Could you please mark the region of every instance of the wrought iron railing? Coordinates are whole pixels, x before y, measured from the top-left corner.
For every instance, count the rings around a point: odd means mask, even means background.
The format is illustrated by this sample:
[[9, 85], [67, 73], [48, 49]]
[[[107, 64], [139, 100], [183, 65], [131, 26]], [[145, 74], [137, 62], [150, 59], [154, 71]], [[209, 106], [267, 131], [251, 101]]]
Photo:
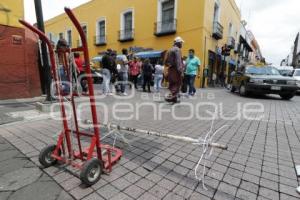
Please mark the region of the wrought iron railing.
[[173, 19], [171, 20], [167, 20], [159, 22], [156, 22], [154, 28], [154, 34], [158, 36], [163, 35], [173, 34], [176, 33], [177, 29], [177, 19]]
[[119, 41], [123, 42], [127, 41], [131, 41], [134, 40], [134, 29], [127, 29], [123, 30], [120, 30], [118, 34], [119, 34]]
[[223, 26], [217, 21], [214, 21], [213, 26], [213, 37], [218, 40], [223, 38], [223, 28], [224, 30]]

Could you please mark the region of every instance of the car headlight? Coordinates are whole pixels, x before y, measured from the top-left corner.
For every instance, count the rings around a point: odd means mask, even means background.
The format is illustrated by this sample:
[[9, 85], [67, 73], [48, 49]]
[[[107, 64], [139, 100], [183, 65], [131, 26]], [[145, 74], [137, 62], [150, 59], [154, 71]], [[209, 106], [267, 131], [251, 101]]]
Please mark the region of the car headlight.
[[264, 82], [264, 80], [262, 79], [251, 78], [249, 81], [251, 83], [263, 84]]
[[298, 83], [294, 80], [291, 80], [286, 82], [288, 83], [286, 84], [291, 85], [296, 85]]

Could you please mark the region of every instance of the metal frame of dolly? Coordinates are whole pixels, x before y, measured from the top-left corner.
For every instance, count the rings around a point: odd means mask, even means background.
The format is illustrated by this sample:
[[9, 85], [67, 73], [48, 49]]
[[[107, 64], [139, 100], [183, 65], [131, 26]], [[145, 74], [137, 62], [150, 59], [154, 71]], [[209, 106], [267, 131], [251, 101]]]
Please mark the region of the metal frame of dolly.
[[[50, 41], [45, 34], [30, 24], [23, 20], [19, 20], [23, 25], [38, 35], [39, 35], [40, 39], [46, 43], [49, 51], [52, 74], [54, 80], [60, 106], [63, 128], [60, 134], [56, 145], [50, 145], [46, 147], [40, 152], [39, 161], [45, 167], [49, 167], [53, 165], [58, 161], [73, 166], [73, 167], [81, 170], [80, 177], [81, 180], [85, 185], [90, 186], [96, 183], [100, 178], [103, 171], [111, 172], [113, 167], [122, 156], [122, 150], [106, 145], [100, 143], [100, 128], [97, 117], [97, 112], [95, 102], [94, 89], [90, 66], [89, 55], [87, 43], [85, 35], [79, 22], [76, 18], [71, 9], [65, 8], [66, 13], [76, 28], [80, 36], [82, 43], [82, 47], [69, 50], [73, 52], [83, 52], [86, 67], [85, 69], [88, 86], [88, 90], [92, 117], [93, 133], [87, 133], [79, 131], [76, 107], [74, 99], [74, 95], [78, 94], [71, 95], [71, 101], [75, 125], [75, 131], [72, 131], [69, 127], [66, 115], [64, 100], [60, 86], [60, 82], [56, 71], [57, 67], [55, 60], [55, 53]], [[89, 147], [83, 150], [80, 140], [81, 136], [90, 137], [91, 139], [91, 143]], [[75, 132], [79, 148], [78, 152], [73, 151], [73, 145], [71, 141], [71, 134]], [[101, 155], [104, 151], [107, 155]], [[71, 75], [68, 71], [69, 80]], [[65, 61], [63, 65], [67, 65]], [[66, 143], [67, 149], [64, 147]], [[75, 161], [82, 161], [79, 163]]]

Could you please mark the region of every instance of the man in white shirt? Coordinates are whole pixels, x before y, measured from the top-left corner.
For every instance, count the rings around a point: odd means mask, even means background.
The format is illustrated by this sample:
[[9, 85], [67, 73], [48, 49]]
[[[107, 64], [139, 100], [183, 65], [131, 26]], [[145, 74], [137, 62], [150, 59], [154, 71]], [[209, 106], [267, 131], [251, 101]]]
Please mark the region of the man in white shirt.
[[121, 69], [119, 71], [119, 81], [122, 82], [121, 85], [121, 91], [122, 95], [127, 96], [126, 90], [126, 86], [128, 81], [128, 70], [129, 68], [127, 55], [128, 53], [127, 49], [123, 49], [122, 52], [123, 56], [122, 54], [122, 58]]

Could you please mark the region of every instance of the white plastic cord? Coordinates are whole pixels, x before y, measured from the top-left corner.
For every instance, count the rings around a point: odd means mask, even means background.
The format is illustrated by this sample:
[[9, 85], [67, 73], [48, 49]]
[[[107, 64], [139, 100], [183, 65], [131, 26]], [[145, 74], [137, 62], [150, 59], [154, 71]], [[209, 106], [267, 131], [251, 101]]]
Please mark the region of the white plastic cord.
[[[214, 123], [214, 119], [211, 124], [210, 130], [206, 134], [204, 138], [201, 137], [197, 139], [191, 138], [192, 137], [179, 136], [157, 132], [131, 128], [127, 127], [123, 127], [118, 125], [106, 124], [108, 125], [102, 125], [102, 127], [106, 127], [108, 130], [108, 134], [107, 134], [101, 138], [103, 139], [115, 133], [114, 138], [113, 146], [115, 145], [115, 141], [119, 135], [123, 140], [125, 142], [130, 145], [128, 141], [120, 131], [122, 130], [127, 132], [128, 134], [137, 135], [137, 133], [154, 136], [162, 137], [190, 143], [194, 145], [202, 146], [202, 153], [199, 160], [196, 165], [194, 169], [194, 174], [196, 179], [200, 181], [202, 181], [202, 185], [205, 190], [207, 190], [206, 186], [205, 185], [205, 176], [207, 160], [209, 160], [212, 155], [214, 148], [219, 148], [225, 150], [227, 149], [227, 146], [216, 143], [213, 143], [214, 136], [218, 133], [223, 129], [229, 125], [225, 125], [221, 127], [214, 132], [213, 131]], [[198, 174], [199, 168], [204, 158], [204, 160], [203, 167], [201, 175]], [[90, 120], [85, 120], [86, 125], [87, 124], [92, 124]]]
[[[199, 160], [196, 165], [194, 170], [195, 178], [200, 181], [202, 181], [202, 187], [206, 190], [208, 190], [206, 186], [205, 185], [205, 178], [206, 166], [207, 160], [209, 160], [212, 155], [213, 151], [215, 147], [214, 145], [209, 145], [213, 143], [212, 142], [215, 135], [224, 128], [228, 126], [226, 125], [225, 125], [218, 129], [213, 133], [214, 119], [211, 124], [211, 126], [209, 132], [205, 135], [204, 139], [200, 137], [199, 140], [199, 142], [192, 144], [202, 146], [202, 148], [203, 150]], [[201, 175], [201, 177], [198, 176], [198, 170], [203, 159], [204, 158], [205, 158]]]

